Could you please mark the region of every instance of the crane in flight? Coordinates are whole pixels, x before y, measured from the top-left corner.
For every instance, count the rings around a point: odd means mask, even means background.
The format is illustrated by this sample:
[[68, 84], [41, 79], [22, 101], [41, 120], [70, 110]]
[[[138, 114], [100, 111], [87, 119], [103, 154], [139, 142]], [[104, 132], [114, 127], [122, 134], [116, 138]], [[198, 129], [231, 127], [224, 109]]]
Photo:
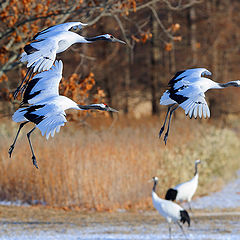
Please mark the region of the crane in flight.
[[[22, 53], [20, 61], [23, 62], [27, 62], [27, 72], [21, 83], [17, 88], [13, 95], [15, 99], [20, 91], [22, 92], [26, 89], [27, 85], [30, 80], [33, 73], [38, 72], [49, 70], [52, 66], [56, 58], [57, 54], [62, 52], [69, 48], [72, 45], [76, 43], [92, 43], [96, 41], [102, 40], [112, 42], [117, 42], [125, 44], [125, 42], [114, 37], [110, 34], [105, 34], [93, 37], [84, 37], [75, 32], [69, 30], [78, 28], [80, 29], [87, 24], [79, 22], [68, 22], [64, 23], [50, 27], [42, 31], [37, 33], [33, 38], [30, 44], [27, 44], [24, 48], [24, 52]], [[23, 87], [23, 84], [26, 79], [26, 83]]]
[[186, 235], [181, 224], [180, 225], [181, 221], [184, 225], [185, 222], [187, 222], [189, 227], [190, 225], [190, 218], [188, 212], [181, 207], [177, 204], [171, 201], [160, 198], [156, 193], [156, 186], [158, 182], [158, 178], [157, 177], [153, 177], [152, 180], [154, 183], [152, 191], [152, 201], [154, 206], [161, 215], [165, 218], [169, 225], [169, 237], [171, 240], [171, 224], [172, 222], [177, 224], [179, 226], [183, 233], [186, 239], [187, 239]]
[[204, 93], [210, 89], [221, 89], [232, 86], [236, 87], [240, 87], [240, 80], [232, 81], [225, 83], [217, 83], [208, 78], [202, 75], [211, 75], [211, 72], [204, 68], [196, 68], [192, 69], [188, 69], [183, 71], [178, 71], [168, 84], [169, 89], [164, 92], [160, 100], [160, 105], [169, 105], [167, 113], [165, 118], [164, 123], [159, 133], [159, 138], [160, 138], [164, 130], [167, 120], [169, 113], [170, 113], [167, 130], [165, 134], [164, 139], [165, 145], [167, 142], [171, 120], [172, 115], [175, 110], [180, 107], [185, 110], [185, 114], [192, 118], [193, 115], [195, 118], [204, 116], [204, 118], [210, 117], [210, 111], [207, 103], [205, 99], [205, 95]]
[[10, 147], [8, 152], [10, 158], [14, 148], [19, 134], [21, 130], [24, 125], [30, 122], [34, 123], [35, 125], [31, 131], [27, 133], [27, 136], [32, 154], [32, 161], [34, 166], [38, 168], [36, 159], [32, 145], [30, 137], [31, 133], [37, 128], [40, 130], [43, 136], [46, 135], [47, 140], [50, 135], [53, 137], [55, 133], [60, 131], [60, 127], [64, 125], [67, 121], [65, 116], [66, 116], [65, 110], [70, 109], [85, 110], [98, 109], [96, 110], [118, 112], [118, 111], [102, 103], [100, 104], [80, 105], [68, 98], [64, 96], [59, 95], [59, 84], [62, 77], [63, 64], [61, 60], [59, 61], [56, 60], [55, 63], [50, 70], [39, 73], [35, 75], [28, 85], [24, 93], [22, 102], [19, 109], [13, 114], [12, 119], [16, 122], [20, 122], [20, 125], [13, 143]]

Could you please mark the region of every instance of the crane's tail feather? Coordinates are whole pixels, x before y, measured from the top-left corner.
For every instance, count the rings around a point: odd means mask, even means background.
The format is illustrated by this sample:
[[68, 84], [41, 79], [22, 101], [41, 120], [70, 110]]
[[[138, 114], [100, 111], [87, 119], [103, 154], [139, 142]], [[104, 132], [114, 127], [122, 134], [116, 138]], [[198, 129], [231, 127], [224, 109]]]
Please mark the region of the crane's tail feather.
[[180, 218], [181, 216], [180, 222], [182, 222], [184, 224], [186, 221], [188, 223], [188, 227], [190, 227], [190, 220], [191, 222], [190, 217], [187, 211], [185, 210], [181, 210], [180, 213]]
[[13, 114], [12, 119], [13, 121], [18, 122], [28, 121], [24, 116], [25, 113], [27, 113], [27, 108], [23, 109], [25, 108], [20, 108]]
[[168, 90], [164, 92], [160, 100], [160, 104], [162, 105], [166, 105], [175, 104], [176, 102], [170, 98], [170, 95]]

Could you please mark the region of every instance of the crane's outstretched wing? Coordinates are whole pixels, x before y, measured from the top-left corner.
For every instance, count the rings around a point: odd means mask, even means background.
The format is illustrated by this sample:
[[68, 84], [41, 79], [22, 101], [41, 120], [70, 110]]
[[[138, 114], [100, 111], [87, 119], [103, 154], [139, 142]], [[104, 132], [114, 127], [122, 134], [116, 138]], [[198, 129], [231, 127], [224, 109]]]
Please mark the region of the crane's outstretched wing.
[[40, 73], [34, 76], [34, 77], [29, 83], [24, 93], [23, 98], [22, 104], [36, 104], [45, 99], [51, 98], [51, 97], [60, 95], [59, 94], [59, 83], [61, 80], [62, 76], [63, 64], [61, 60], [59, 61], [56, 60], [55, 63], [50, 70], [43, 72]]
[[58, 43], [56, 39], [47, 39], [49, 38], [42, 40], [33, 42], [29, 44], [24, 47], [25, 52], [22, 53], [20, 61], [23, 62], [28, 62], [27, 67], [33, 67], [33, 72], [39, 72], [47, 70], [49, 70], [54, 62], [56, 58], [56, 53], [58, 45]]
[[39, 128], [42, 134], [43, 137], [45, 133], [46, 134], [46, 138], [48, 139], [50, 135], [50, 133], [53, 138], [55, 133], [55, 132], [59, 132], [61, 126], [64, 126], [65, 122], [67, 122], [66, 118], [63, 111], [63, 113], [55, 114], [57, 115], [52, 115], [43, 119], [40, 123], [35, 126], [38, 128]]
[[39, 40], [47, 37], [53, 34], [52, 33], [52, 32], [61, 31], [68, 31], [72, 28], [75, 29], [79, 28], [80, 29], [84, 26], [88, 25], [80, 22], [66, 22], [68, 23], [57, 24], [59, 25], [52, 26], [36, 34], [33, 38], [33, 40]]
[[202, 91], [200, 87], [191, 85], [188, 86], [187, 85], [184, 89], [180, 90], [176, 93], [175, 94], [180, 96], [184, 96], [185, 100], [181, 103], [178, 105], [181, 107], [185, 110], [185, 113], [187, 116], [188, 114], [191, 119], [193, 115], [196, 119], [198, 115], [201, 119], [203, 114], [204, 118], [210, 117], [210, 111], [207, 103], [205, 99], [205, 95]]
[[51, 103], [50, 104], [41, 102], [40, 104], [20, 108], [14, 113], [12, 118], [14, 122], [30, 121], [36, 124], [36, 127], [39, 128], [43, 136], [46, 134], [46, 138], [48, 139], [50, 135], [53, 137], [55, 133], [60, 131], [60, 127], [64, 125], [67, 121], [65, 117], [65, 113], [57, 104]]
[[181, 84], [182, 81], [187, 83], [195, 81], [199, 78], [200, 78], [204, 75], [212, 75], [211, 72], [204, 68], [196, 68], [192, 69], [189, 69], [182, 71], [177, 72], [173, 78], [169, 81], [168, 86], [172, 87], [179, 88], [178, 83]]
[[[60, 131], [60, 127], [63, 126], [64, 126], [65, 122], [67, 122], [65, 115], [66, 115], [64, 111], [61, 107], [60, 105], [53, 101], [50, 101], [50, 103], [46, 103], [45, 102], [44, 107], [40, 108], [35, 111], [35, 114], [39, 116], [42, 116], [42, 118], [40, 122], [36, 124], [36, 127], [39, 128], [43, 137], [45, 133], [46, 135], [47, 140], [48, 139], [51, 133], [52, 138], [56, 132], [54, 131], [58, 132]], [[42, 102], [38, 104], [44, 105], [42, 103]]]
[[87, 25], [80, 22], [69, 22], [50, 27], [42, 31], [35, 35], [31, 43], [27, 45], [24, 47], [24, 51], [21, 56], [20, 61], [23, 62], [27, 62], [27, 68], [31, 67], [33, 68], [33, 72], [39, 72], [47, 70], [49, 70], [54, 62], [56, 58], [56, 55], [58, 47], [58, 40], [56, 36], [71, 29], [72, 27], [75, 28], [82, 28], [82, 26]]

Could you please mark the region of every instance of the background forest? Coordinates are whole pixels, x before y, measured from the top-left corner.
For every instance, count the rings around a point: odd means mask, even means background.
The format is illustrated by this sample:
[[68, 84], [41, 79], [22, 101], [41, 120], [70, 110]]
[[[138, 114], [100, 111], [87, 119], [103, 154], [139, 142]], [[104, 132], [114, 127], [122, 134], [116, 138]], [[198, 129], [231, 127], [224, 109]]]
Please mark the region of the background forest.
[[[0, 113], [1, 118], [0, 129], [0, 200], [20, 200], [31, 203], [43, 203], [48, 205], [87, 208], [102, 210], [118, 208], [144, 207], [149, 206], [151, 187], [147, 181], [154, 175], [159, 175], [162, 192], [175, 183], [189, 179], [193, 173], [193, 167], [195, 159], [202, 159], [203, 163], [200, 170], [202, 177], [198, 194], [206, 194], [206, 189], [215, 191], [227, 180], [233, 177], [239, 166], [239, 141], [240, 129], [238, 125], [240, 110], [240, 98], [239, 89], [231, 88], [207, 92], [207, 99], [211, 112], [211, 120], [190, 120], [185, 117], [182, 110], [176, 112], [167, 146], [157, 137], [167, 107], [160, 107], [159, 100], [169, 81], [177, 71], [195, 67], [204, 67], [212, 72], [214, 81], [223, 82], [239, 79], [240, 46], [239, 39], [240, 2], [236, 0], [112, 0], [101, 1], [69, 0], [62, 1], [44, 0], [28, 1], [7, 0], [0, 2]], [[76, 44], [56, 57], [64, 61], [63, 79], [60, 85], [61, 93], [82, 104], [97, 102], [104, 102], [121, 112], [117, 115], [109, 116], [96, 112], [87, 114], [71, 111], [68, 117], [69, 122], [55, 138], [47, 141], [37, 133], [32, 139], [36, 144], [36, 149], [40, 167], [39, 171], [33, 168], [25, 134], [19, 141], [12, 158], [8, 158], [7, 152], [18, 126], [11, 121], [11, 116], [18, 107], [21, 99], [13, 100], [12, 94], [25, 74], [26, 66], [19, 61], [23, 48], [37, 32], [50, 26], [68, 21], [79, 21], [89, 24], [78, 32], [84, 36], [93, 36], [105, 33], [109, 33], [125, 41], [126, 45], [98, 42], [91, 44]], [[179, 171], [181, 167], [186, 167], [186, 172]]]

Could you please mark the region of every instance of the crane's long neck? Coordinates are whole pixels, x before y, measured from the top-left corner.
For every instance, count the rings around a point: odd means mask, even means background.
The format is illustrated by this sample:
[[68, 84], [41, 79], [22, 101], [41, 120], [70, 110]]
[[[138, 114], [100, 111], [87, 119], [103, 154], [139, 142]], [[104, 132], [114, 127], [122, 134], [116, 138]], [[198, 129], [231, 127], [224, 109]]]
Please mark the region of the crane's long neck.
[[196, 162], [195, 167], [195, 171], [194, 175], [195, 177], [198, 173], [198, 164]]
[[152, 192], [155, 192], [156, 188], [157, 182], [158, 181], [154, 180], [154, 184], [152, 190]]
[[220, 89], [232, 86], [236, 87], [240, 87], [240, 81], [238, 80], [236, 81], [232, 81], [225, 83], [218, 83], [219, 88], [218, 86], [219, 89], [220, 87]]
[[95, 104], [85, 105], [81, 105], [77, 104], [77, 105], [80, 110], [91, 110], [89, 109], [101, 110], [100, 106], [99, 106]]
[[98, 40], [103, 40], [107, 41], [107, 38], [103, 35], [98, 35], [100, 36], [90, 37], [84, 37], [86, 41], [92, 43], [90, 42], [100, 41]]

